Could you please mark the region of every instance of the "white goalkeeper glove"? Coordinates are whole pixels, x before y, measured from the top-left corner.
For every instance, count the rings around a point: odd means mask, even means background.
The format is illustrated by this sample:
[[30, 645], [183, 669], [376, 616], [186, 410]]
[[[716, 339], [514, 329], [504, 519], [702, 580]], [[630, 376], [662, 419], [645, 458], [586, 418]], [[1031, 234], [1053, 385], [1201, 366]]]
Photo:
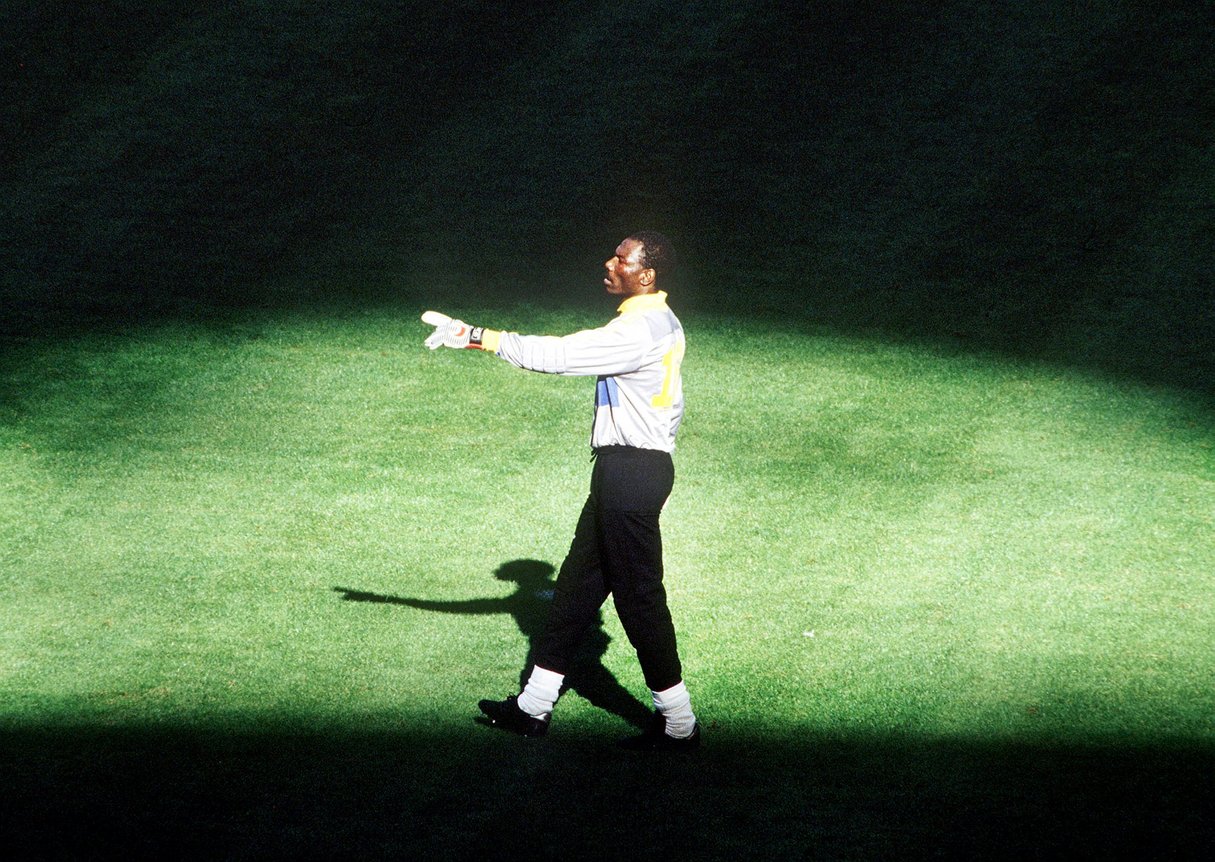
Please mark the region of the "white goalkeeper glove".
[[436, 311], [425, 311], [421, 317], [422, 321], [435, 327], [435, 331], [425, 339], [425, 346], [432, 350], [444, 346], [457, 349], [467, 348], [484, 349], [492, 352], [496, 351], [499, 333], [482, 327], [472, 327], [460, 320], [455, 319]]

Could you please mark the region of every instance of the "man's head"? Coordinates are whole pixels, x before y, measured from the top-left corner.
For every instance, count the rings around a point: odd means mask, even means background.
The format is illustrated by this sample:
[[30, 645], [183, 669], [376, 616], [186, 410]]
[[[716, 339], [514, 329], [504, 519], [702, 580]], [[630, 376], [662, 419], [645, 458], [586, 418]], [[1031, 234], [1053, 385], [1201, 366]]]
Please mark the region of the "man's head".
[[631, 235], [621, 242], [612, 258], [608, 259], [604, 265], [607, 272], [604, 282], [608, 293], [627, 297], [658, 291], [658, 276], [668, 274], [674, 268], [675, 256], [669, 240], [662, 234], [652, 231], [641, 231]]
[[655, 231], [640, 231], [633, 234], [628, 238], [641, 243], [643, 249], [642, 254], [642, 262], [644, 266], [654, 270], [656, 279], [669, 276], [675, 268], [676, 262], [675, 252], [669, 239], [664, 235]]

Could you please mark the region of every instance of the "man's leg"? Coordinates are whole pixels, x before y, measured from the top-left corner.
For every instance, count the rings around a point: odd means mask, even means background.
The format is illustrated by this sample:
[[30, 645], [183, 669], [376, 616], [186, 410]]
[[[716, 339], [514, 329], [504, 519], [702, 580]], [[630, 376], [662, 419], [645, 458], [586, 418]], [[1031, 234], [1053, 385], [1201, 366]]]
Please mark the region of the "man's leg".
[[535, 645], [531, 673], [521, 693], [502, 702], [482, 700], [479, 707], [494, 725], [528, 736], [539, 736], [544, 734], [572, 658], [587, 630], [597, 622], [600, 608], [607, 597], [600, 557], [597, 515], [592, 493], [583, 508], [569, 552], [558, 574], [553, 602], [544, 631]]
[[[636, 652], [659, 715], [661, 736], [684, 740], [699, 739], [696, 721], [683, 680], [675, 632], [663, 583], [662, 542], [658, 519], [673, 485], [674, 473], [669, 454], [631, 450], [612, 458], [604, 472], [599, 517], [607, 584], [612, 593], [620, 620]], [[652, 733], [642, 738], [653, 743]]]
[[608, 596], [601, 559], [597, 508], [593, 497], [587, 500], [581, 513], [569, 551], [558, 572], [553, 601], [544, 630], [537, 643], [533, 655], [535, 665], [564, 675], [568, 670], [573, 657], [590, 627], [597, 623], [600, 609]]
[[682, 681], [682, 669], [678, 653], [676, 635], [663, 582], [662, 551], [657, 512], [603, 512], [601, 520], [605, 546], [611, 549], [608, 555], [610, 584], [617, 612], [626, 633], [638, 656], [647, 685], [654, 691], [662, 691]]

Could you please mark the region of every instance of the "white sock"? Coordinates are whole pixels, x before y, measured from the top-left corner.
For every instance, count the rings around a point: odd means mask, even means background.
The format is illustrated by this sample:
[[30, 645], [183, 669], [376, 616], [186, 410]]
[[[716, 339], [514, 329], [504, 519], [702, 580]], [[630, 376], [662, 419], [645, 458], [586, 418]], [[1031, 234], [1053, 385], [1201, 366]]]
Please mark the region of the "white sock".
[[661, 692], [652, 691], [653, 701], [656, 708], [664, 717], [666, 724], [666, 734], [675, 738], [688, 738], [692, 733], [696, 724], [696, 719], [690, 704], [690, 696], [683, 681]]
[[524, 712], [537, 718], [546, 719], [550, 716], [555, 703], [558, 698], [564, 675], [543, 668], [535, 665], [523, 692], [517, 698], [517, 704]]

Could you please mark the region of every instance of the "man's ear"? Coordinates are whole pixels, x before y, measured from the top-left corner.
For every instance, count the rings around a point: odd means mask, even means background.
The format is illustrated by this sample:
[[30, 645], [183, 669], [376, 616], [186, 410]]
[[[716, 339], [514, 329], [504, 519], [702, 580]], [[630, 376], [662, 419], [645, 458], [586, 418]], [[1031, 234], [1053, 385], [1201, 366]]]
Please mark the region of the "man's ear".
[[654, 268], [646, 268], [648, 269], [643, 269], [639, 275], [639, 280], [642, 285], [649, 288], [654, 283], [656, 275]]

